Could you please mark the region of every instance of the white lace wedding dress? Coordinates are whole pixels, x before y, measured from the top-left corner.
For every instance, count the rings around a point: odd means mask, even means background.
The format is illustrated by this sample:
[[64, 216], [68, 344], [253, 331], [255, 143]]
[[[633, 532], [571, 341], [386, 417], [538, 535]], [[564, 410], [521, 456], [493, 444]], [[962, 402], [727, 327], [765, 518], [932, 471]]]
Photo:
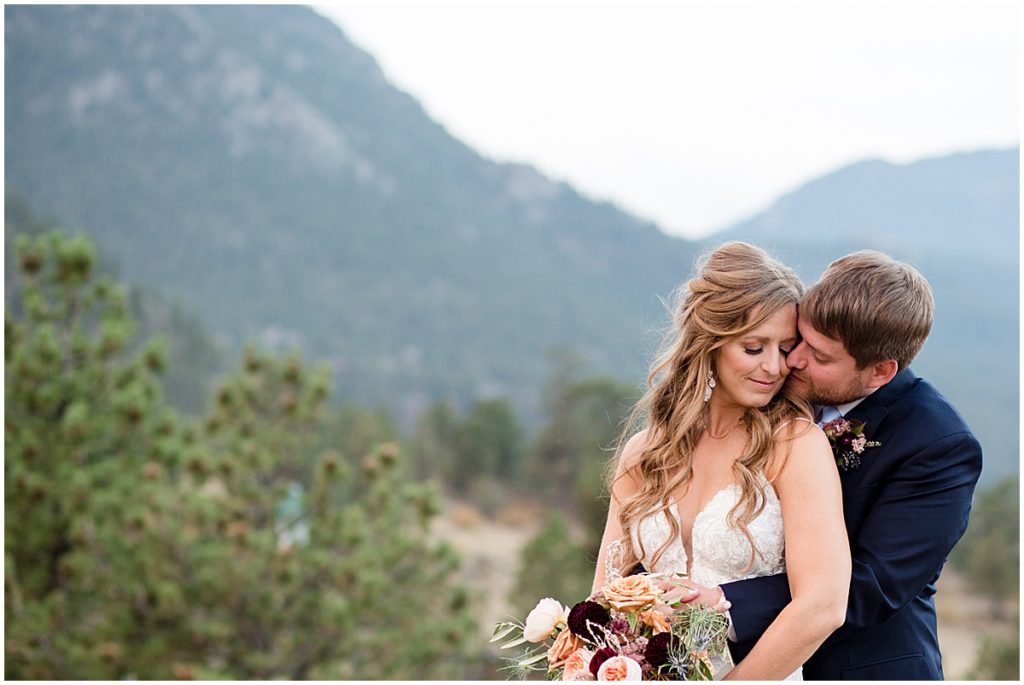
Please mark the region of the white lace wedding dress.
[[[751, 568], [747, 569], [750, 559], [750, 544], [742, 532], [728, 524], [728, 514], [739, 498], [741, 491], [739, 484], [732, 484], [717, 492], [695, 518], [691, 535], [693, 556], [689, 577], [696, 583], [711, 587], [738, 580], [777, 574], [786, 571], [783, 522], [779, 500], [773, 488], [765, 481], [765, 508], [747, 526], [759, 552]], [[649, 572], [666, 574], [687, 573], [687, 552], [681, 539], [677, 538], [669, 545], [655, 564], [650, 560], [672, 533], [666, 515], [659, 511], [644, 519], [633, 529], [632, 542], [634, 553]], [[716, 659], [716, 680], [725, 675], [733, 666], [726, 653], [724, 659]], [[797, 669], [787, 680], [802, 680], [802, 669]], [[677, 507], [674, 502], [668, 510], [678, 519]], [[641, 551], [640, 540], [644, 543]]]

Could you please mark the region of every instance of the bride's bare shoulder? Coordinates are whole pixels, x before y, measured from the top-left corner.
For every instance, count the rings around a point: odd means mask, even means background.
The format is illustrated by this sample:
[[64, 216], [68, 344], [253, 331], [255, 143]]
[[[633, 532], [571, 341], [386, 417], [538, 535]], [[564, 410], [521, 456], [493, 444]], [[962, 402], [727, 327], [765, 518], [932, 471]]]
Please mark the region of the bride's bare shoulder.
[[807, 418], [797, 417], [781, 424], [775, 431], [773, 450], [767, 469], [770, 481], [774, 482], [787, 464], [794, 461], [799, 462], [807, 458], [806, 454], [830, 454], [827, 438], [821, 428]]
[[617, 462], [615, 466], [614, 487], [620, 494], [633, 491], [638, 487], [638, 483], [636, 467], [645, 451], [653, 445], [654, 439], [653, 429], [643, 428], [627, 440], [619, 453]]
[[645, 427], [629, 438], [624, 445], [621, 452], [618, 465], [620, 469], [625, 469], [634, 466], [644, 452], [651, 447], [652, 447], [656, 439], [656, 433], [654, 428], [649, 427]]

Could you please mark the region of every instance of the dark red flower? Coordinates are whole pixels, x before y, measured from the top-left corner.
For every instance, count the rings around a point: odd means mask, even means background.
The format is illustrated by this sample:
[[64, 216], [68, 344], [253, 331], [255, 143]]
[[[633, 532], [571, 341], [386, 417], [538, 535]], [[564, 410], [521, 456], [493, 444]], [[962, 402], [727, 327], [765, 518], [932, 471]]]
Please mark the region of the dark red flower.
[[644, 654], [645, 659], [652, 667], [657, 668], [668, 663], [670, 647], [676, 647], [678, 643], [677, 638], [670, 633], [661, 633], [654, 636], [648, 641]]
[[611, 621], [611, 617], [607, 609], [596, 602], [582, 601], [574, 606], [570, 611], [567, 621], [569, 630], [575, 635], [590, 642], [598, 640], [588, 623], [604, 627]]
[[589, 669], [596, 679], [601, 665], [611, 657], [618, 656], [615, 650], [609, 647], [605, 647], [598, 650], [591, 659]]

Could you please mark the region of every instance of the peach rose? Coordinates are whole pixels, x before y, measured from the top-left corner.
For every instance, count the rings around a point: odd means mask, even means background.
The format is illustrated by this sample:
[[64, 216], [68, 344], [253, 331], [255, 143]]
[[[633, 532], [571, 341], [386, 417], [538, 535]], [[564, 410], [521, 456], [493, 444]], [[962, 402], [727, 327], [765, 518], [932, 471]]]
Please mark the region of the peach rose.
[[608, 659], [601, 666], [598, 672], [597, 679], [600, 681], [611, 681], [642, 680], [642, 669], [639, 663], [631, 658], [622, 656], [616, 656]]
[[561, 667], [573, 653], [582, 648], [584, 644], [582, 640], [566, 628], [559, 633], [554, 642], [549, 649], [547, 655], [549, 666], [548, 668], [549, 672]]
[[671, 631], [668, 619], [665, 614], [653, 607], [653, 609], [639, 613], [638, 616], [641, 621], [652, 628], [654, 635]]
[[611, 606], [620, 611], [639, 609], [654, 602], [661, 594], [661, 589], [646, 576], [642, 575], [633, 575], [615, 580], [604, 589], [604, 596]]
[[589, 665], [594, 653], [586, 649], [578, 649], [566, 659], [564, 664], [563, 681], [574, 680], [580, 675], [585, 674], [590, 676]]

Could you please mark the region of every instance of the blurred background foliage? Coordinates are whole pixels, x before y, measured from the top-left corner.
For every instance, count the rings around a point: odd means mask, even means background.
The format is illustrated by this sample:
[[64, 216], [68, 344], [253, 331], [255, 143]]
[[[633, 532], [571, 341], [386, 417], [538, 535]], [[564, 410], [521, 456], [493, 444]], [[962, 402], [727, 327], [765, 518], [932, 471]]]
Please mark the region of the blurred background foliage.
[[[951, 565], [964, 575], [973, 591], [987, 600], [987, 605], [978, 609], [983, 639], [974, 664], [966, 674], [956, 674], [965, 678], [984, 680], [1018, 680], [1020, 659], [1019, 623], [1020, 541], [1019, 478], [1006, 478], [996, 485], [976, 493], [968, 530], [949, 558]], [[984, 621], [985, 617], [999, 621]]]

